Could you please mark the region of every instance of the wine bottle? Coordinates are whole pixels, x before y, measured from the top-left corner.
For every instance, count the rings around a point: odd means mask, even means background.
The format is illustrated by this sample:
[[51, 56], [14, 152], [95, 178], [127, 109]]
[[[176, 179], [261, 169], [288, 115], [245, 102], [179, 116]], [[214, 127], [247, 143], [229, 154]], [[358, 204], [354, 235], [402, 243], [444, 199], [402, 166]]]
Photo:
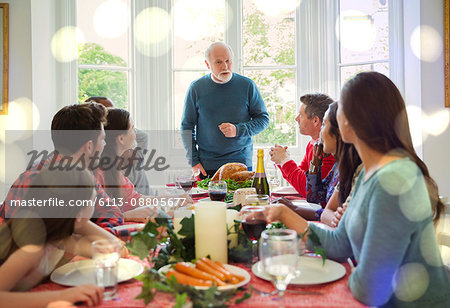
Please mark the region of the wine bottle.
[[257, 164], [256, 173], [253, 180], [252, 187], [256, 188], [256, 193], [259, 194], [263, 194], [270, 195], [269, 187], [267, 179], [265, 172], [264, 163], [264, 150], [262, 149], [258, 149], [257, 156]]

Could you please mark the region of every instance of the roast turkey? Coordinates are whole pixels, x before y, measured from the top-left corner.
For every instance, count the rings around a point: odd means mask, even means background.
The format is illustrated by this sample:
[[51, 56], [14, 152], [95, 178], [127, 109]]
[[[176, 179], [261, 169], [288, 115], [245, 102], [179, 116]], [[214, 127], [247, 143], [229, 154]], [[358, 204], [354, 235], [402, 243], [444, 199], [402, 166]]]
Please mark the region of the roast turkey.
[[211, 180], [214, 181], [225, 179], [231, 179], [237, 181], [245, 181], [252, 178], [254, 176], [255, 172], [247, 170], [247, 166], [241, 163], [228, 163], [221, 166], [214, 175]]

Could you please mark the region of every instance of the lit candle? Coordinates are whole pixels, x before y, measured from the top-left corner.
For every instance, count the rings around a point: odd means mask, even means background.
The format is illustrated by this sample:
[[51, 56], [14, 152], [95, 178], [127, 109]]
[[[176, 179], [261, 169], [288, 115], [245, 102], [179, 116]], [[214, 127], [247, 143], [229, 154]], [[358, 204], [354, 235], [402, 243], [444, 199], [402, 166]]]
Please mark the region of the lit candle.
[[235, 210], [231, 209], [227, 209], [226, 212], [226, 219], [227, 229], [230, 233], [228, 236], [227, 240], [231, 242], [229, 244], [229, 248], [237, 247], [238, 237], [236, 232], [235, 234], [234, 224], [234, 220], [238, 220], [239, 214], [239, 212]]
[[195, 246], [196, 258], [198, 259], [209, 255], [213, 261], [219, 261], [223, 263], [227, 263], [227, 240], [226, 217], [226, 206], [224, 202], [210, 201], [212, 202], [198, 202], [195, 206], [194, 214], [195, 232]]

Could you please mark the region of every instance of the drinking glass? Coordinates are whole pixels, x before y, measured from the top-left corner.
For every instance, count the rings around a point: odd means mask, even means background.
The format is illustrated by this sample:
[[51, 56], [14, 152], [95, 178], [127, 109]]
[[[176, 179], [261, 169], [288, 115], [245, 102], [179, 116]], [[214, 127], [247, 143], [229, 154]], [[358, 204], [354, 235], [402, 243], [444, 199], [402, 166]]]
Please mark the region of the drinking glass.
[[297, 266], [299, 258], [299, 246], [297, 234], [294, 230], [284, 229], [273, 229], [263, 231], [261, 235], [259, 250], [259, 254], [264, 271], [270, 276], [278, 292], [281, 305], [283, 305], [283, 295], [291, 279], [298, 275]]
[[256, 262], [258, 257], [257, 254], [257, 248], [258, 240], [260, 239], [261, 233], [265, 230], [266, 226], [265, 208], [261, 206], [245, 206], [240, 210], [241, 222], [242, 226], [245, 233], [252, 243], [252, 257], [250, 266]]
[[211, 201], [224, 201], [225, 198], [227, 193], [227, 184], [225, 181], [221, 180], [219, 181], [210, 181], [208, 187], [208, 191]]
[[118, 264], [120, 257], [120, 253], [121, 243], [116, 240], [97, 240], [92, 243], [92, 258], [94, 263], [96, 276], [95, 276], [97, 285], [104, 288], [104, 300], [109, 300], [114, 299], [117, 291], [118, 277]]
[[181, 187], [185, 192], [185, 193], [189, 192], [194, 185], [195, 182], [194, 173], [191, 169], [180, 172], [182, 173], [177, 176], [177, 186]]
[[274, 164], [274, 173], [271, 177], [268, 184], [269, 184], [271, 196], [273, 192], [273, 191], [277, 189], [280, 185], [281, 184], [279, 179], [278, 176], [278, 168], [276, 164]]
[[268, 195], [264, 194], [254, 194], [252, 195], [247, 195], [246, 198], [245, 205], [258, 206], [270, 205], [270, 200]]

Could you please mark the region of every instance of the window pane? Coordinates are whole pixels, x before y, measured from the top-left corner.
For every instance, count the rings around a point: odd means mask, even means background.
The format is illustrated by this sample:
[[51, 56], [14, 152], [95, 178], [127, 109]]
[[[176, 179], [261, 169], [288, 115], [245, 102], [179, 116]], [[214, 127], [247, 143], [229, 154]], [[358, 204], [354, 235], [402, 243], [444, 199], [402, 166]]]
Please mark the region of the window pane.
[[344, 85], [346, 81], [347, 81], [356, 75], [357, 73], [365, 71], [376, 71], [383, 74], [388, 77], [389, 77], [389, 62], [385, 62], [381, 63], [364, 65], [353, 66], [341, 67], [340, 73], [341, 75], [341, 84]]
[[195, 80], [201, 77], [207, 73], [207, 71], [201, 72], [189, 72], [174, 72], [174, 104], [175, 102], [174, 111], [174, 119], [175, 129], [179, 129], [180, 127], [183, 110], [185, 97], [188, 89], [191, 83]]
[[199, 1], [197, 0], [175, 0], [173, 12], [174, 24], [174, 37], [173, 60], [175, 69], [193, 69], [206, 68], [204, 61], [204, 55], [205, 51], [210, 44], [216, 41], [224, 41], [225, 19], [225, 0], [219, 0]]
[[339, 32], [340, 41], [341, 63], [352, 63], [373, 60], [387, 60], [389, 57], [389, 36], [388, 13], [388, 0], [340, 0], [340, 34]]
[[130, 0], [105, 1], [101, 0], [77, 0], [77, 25], [83, 33], [86, 42], [79, 42], [79, 64], [93, 64], [104, 65], [127, 66], [129, 62], [129, 34]]
[[88, 97], [95, 96], [105, 96], [111, 99], [115, 106], [121, 108], [128, 109], [128, 72], [104, 70], [82, 69], [78, 70], [79, 103], [84, 102]]
[[295, 65], [295, 52], [294, 48], [295, 40], [295, 6], [296, 1], [283, 1], [286, 2], [292, 2], [293, 5], [288, 5], [286, 9], [280, 9], [280, 5], [272, 7], [266, 7], [259, 5], [265, 1], [252, 1], [248, 0], [243, 2], [243, 46], [244, 66], [255, 65]]
[[285, 69], [283, 70], [246, 70], [245, 75], [253, 80], [258, 87], [268, 110], [270, 118], [270, 123], [268, 128], [255, 137], [255, 144], [262, 145], [272, 145], [276, 143], [291, 146], [296, 144], [296, 126], [295, 119], [296, 115], [295, 92], [295, 69]]

